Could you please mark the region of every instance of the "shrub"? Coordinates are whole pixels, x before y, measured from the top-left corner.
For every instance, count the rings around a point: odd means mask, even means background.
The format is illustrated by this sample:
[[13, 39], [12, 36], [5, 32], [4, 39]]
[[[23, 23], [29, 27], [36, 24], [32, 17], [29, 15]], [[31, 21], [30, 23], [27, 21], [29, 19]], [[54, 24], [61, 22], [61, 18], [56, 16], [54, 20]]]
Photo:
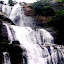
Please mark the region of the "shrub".
[[43, 6], [41, 2], [35, 2], [35, 4], [34, 2], [32, 6], [34, 14], [35, 15], [41, 15], [42, 14]]
[[56, 29], [58, 29], [58, 30], [63, 28], [64, 26], [64, 10], [58, 12], [57, 13], [54, 17], [53, 15], [53, 17], [49, 22], [48, 24]]
[[44, 6], [43, 15], [46, 16], [54, 16], [55, 14], [55, 13], [51, 6]]
[[8, 2], [10, 6], [13, 6], [13, 2], [14, 1], [10, 0]]
[[48, 6], [42, 6], [44, 5], [40, 2], [36, 2], [32, 4], [34, 5], [32, 6], [34, 14], [34, 15], [38, 16], [36, 15], [41, 16], [51, 16], [55, 15], [54, 10], [53, 11], [52, 7]]

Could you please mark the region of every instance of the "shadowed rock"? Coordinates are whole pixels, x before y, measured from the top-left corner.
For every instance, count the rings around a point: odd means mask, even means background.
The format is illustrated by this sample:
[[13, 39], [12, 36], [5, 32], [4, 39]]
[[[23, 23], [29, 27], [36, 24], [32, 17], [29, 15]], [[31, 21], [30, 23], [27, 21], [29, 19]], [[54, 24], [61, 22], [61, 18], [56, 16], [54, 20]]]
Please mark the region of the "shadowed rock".
[[8, 35], [6, 26], [0, 23], [0, 39], [1, 37], [0, 42], [2, 42], [4, 40], [8, 40]]
[[13, 25], [14, 25], [13, 21], [7, 17], [3, 15], [0, 15], [0, 19], [4, 22], [7, 22]]
[[9, 51], [11, 62], [11, 64], [19, 64], [17, 63], [23, 64], [23, 58], [22, 53], [23, 51], [21, 47], [20, 49], [19, 42], [20, 41], [13, 41], [9, 48], [8, 53]]

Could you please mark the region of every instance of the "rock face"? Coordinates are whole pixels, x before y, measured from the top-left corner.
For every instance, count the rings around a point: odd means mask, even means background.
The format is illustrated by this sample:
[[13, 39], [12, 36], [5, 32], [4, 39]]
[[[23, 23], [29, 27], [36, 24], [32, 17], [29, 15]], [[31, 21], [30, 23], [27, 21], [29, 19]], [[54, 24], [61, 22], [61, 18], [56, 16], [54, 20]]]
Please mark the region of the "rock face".
[[14, 25], [13, 21], [7, 17], [3, 15], [0, 15], [0, 19], [4, 22], [10, 23], [10, 24]]
[[0, 64], [2, 64], [2, 53], [0, 49]]
[[8, 36], [7, 29], [5, 25], [0, 24], [0, 39], [1, 37], [0, 42], [1, 42], [6, 39], [7, 40], [8, 40]]
[[[8, 35], [6, 26], [2, 24], [2, 21], [0, 19], [0, 64], [2, 64], [3, 59], [3, 55], [2, 52], [4, 51], [6, 50], [4, 50], [6, 45], [5, 44], [6, 42], [7, 44], [8, 39]], [[5, 43], [4, 43], [4, 42], [5, 42]]]
[[0, 39], [1, 37], [0, 41], [2, 42], [4, 40], [8, 40], [8, 34], [7, 29], [5, 25], [2, 24], [5, 23], [9, 23], [14, 25], [14, 24], [10, 19], [3, 15], [0, 15]]
[[[2, 64], [3, 59], [2, 56], [3, 58], [2, 52], [6, 52], [5, 51], [9, 53], [10, 55], [11, 64], [23, 64], [23, 49], [18, 45], [20, 44], [19, 41], [13, 41], [11, 45], [7, 44], [9, 42], [7, 42], [8, 40], [8, 35], [6, 26], [2, 24], [2, 20], [0, 23], [0, 39], [1, 37], [0, 42], [0, 64]], [[6, 43], [2, 43], [5, 42], [6, 42]], [[25, 57], [24, 56], [24, 58], [25, 58]]]
[[[11, 64], [17, 64], [21, 63], [19, 64], [23, 64], [22, 53], [23, 52], [22, 48], [19, 47], [19, 42], [18, 41], [14, 41], [11, 43], [14, 43], [10, 45], [8, 44], [9, 42], [8, 37], [8, 33], [6, 25], [2, 23], [8, 23], [13, 24], [13, 22], [5, 16], [4, 15], [0, 15], [0, 64], [2, 64], [3, 58], [2, 59], [3, 55], [2, 53], [5, 52], [9, 52], [11, 61]], [[18, 62], [19, 62], [19, 63], [18, 63]]]
[[25, 15], [29, 16], [33, 16], [34, 14], [33, 15], [32, 3], [28, 4], [26, 4], [22, 7], [24, 7], [24, 11]]
[[23, 64], [23, 51], [24, 51], [20, 46], [20, 45], [19, 41], [13, 41], [9, 48], [8, 47], [8, 51], [10, 55], [11, 64]]

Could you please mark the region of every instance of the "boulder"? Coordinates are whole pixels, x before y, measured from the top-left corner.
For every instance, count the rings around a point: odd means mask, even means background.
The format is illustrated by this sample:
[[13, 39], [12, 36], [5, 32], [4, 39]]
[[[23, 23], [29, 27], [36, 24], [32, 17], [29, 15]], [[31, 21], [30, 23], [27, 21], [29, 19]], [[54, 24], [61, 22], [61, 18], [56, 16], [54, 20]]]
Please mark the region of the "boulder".
[[10, 55], [11, 64], [19, 64], [17, 63], [22, 64], [23, 64], [23, 50], [20, 46], [20, 45], [19, 41], [13, 41], [11, 45], [10, 43], [10, 47], [8, 48], [8, 52]]

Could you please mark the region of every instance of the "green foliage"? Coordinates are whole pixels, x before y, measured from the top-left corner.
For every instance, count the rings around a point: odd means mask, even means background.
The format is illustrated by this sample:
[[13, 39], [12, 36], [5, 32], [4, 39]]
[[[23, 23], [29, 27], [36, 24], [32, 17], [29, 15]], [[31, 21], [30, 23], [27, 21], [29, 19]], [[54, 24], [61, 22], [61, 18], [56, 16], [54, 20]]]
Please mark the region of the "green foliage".
[[64, 2], [64, 0], [56, 0], [56, 2]]
[[64, 2], [64, 0], [61, 1]]
[[34, 15], [38, 16], [36, 15], [41, 16], [53, 16], [55, 14], [53, 9], [49, 6], [42, 6], [44, 5], [40, 2], [35, 2], [32, 7], [33, 9]]
[[62, 2], [64, 0], [56, 0], [56, 2]]
[[43, 11], [43, 15], [46, 16], [54, 16], [55, 14], [54, 9], [53, 11], [52, 7], [48, 6], [44, 6], [43, 8], [44, 10]]
[[55, 27], [57, 29], [62, 29], [64, 26], [64, 10], [57, 12], [57, 14], [50, 20], [48, 24], [51, 26]]
[[40, 1], [38, 2], [33, 3], [32, 7], [33, 9], [34, 14], [37, 15], [41, 15], [43, 8], [43, 6], [41, 2]]
[[4, 40], [0, 42], [0, 49], [2, 52], [7, 50], [7, 49], [9, 46], [9, 41], [5, 39], [2, 39]]
[[8, 2], [10, 6], [13, 6], [13, 2], [14, 1], [10, 0]]

